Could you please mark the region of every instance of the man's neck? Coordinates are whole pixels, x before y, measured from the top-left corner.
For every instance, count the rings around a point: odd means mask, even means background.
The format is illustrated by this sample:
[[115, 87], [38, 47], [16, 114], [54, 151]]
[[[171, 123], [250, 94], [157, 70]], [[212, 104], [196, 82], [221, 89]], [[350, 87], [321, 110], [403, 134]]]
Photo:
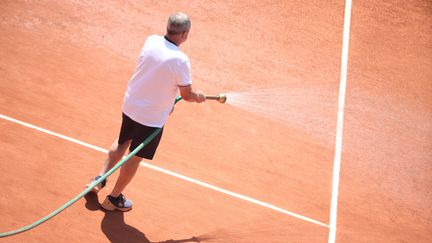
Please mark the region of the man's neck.
[[177, 46], [178, 48], [179, 44], [177, 44], [177, 42], [173, 39], [175, 38], [170, 37], [172, 36], [166, 35], [163, 37], [169, 42]]

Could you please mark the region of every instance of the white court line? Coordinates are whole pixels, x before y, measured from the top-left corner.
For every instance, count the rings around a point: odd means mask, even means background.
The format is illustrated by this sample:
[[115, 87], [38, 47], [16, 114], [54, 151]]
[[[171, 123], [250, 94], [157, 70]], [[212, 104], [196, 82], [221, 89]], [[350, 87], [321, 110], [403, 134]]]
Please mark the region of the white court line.
[[[265, 207], [296, 218], [327, 228], [329, 227], [329, 225], [313, 219], [303, 216], [264, 202], [260, 201], [256, 199], [233, 192], [229, 191], [213, 185], [179, 174], [145, 162], [141, 162], [141, 166], [163, 173], [196, 184], [231, 196], [260, 206]], [[0, 118], [7, 120], [11, 122], [19, 124], [26, 127], [31, 128], [44, 133], [69, 141], [100, 152], [107, 153], [108, 150], [99, 147], [64, 135], [54, 132], [48, 130], [25, 122], [0, 114]]]
[[338, 204], [338, 200], [340, 177], [341, 160], [342, 146], [343, 128], [344, 116], [344, 110], [346, 95], [347, 70], [348, 64], [349, 37], [350, 31], [351, 10], [352, 4], [352, 0], [346, 0], [345, 4], [344, 23], [343, 38], [341, 60], [341, 64], [340, 81], [338, 103], [338, 108], [337, 125], [335, 147], [334, 164], [333, 168], [332, 191], [330, 214], [330, 227], [329, 234], [328, 243], [334, 243], [336, 239], [337, 215]]

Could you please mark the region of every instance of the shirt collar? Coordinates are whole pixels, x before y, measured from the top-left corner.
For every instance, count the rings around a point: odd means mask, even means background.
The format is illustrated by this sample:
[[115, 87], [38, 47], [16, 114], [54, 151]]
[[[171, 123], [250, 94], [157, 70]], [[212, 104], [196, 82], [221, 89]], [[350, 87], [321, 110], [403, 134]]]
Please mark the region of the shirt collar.
[[175, 45], [176, 47], [177, 45], [176, 44], [165, 36], [164, 35], [165, 40], [166, 40], [171, 43]]

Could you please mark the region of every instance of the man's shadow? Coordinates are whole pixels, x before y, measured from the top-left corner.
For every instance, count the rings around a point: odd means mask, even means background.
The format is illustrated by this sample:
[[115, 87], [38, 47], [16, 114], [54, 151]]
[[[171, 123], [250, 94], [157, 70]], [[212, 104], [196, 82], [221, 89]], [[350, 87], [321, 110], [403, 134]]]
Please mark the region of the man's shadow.
[[104, 217], [101, 223], [101, 228], [103, 232], [106, 236], [110, 242], [115, 243], [132, 242], [149, 243], [176, 243], [197, 242], [201, 242], [197, 237], [193, 237], [189, 239], [175, 240], [169, 240], [158, 242], [152, 242], [146, 237], [144, 233], [134, 227], [129, 225], [125, 223], [124, 218], [124, 213], [119, 211], [109, 212], [102, 209], [99, 203], [97, 194], [91, 193], [87, 193], [84, 197], [86, 201], [85, 206], [88, 210], [93, 211], [101, 211], [105, 213]]
[[101, 228], [103, 232], [106, 236], [110, 242], [115, 243], [125, 242], [129, 242], [152, 243], [146, 238], [145, 234], [140, 231], [134, 227], [129, 225], [125, 223], [124, 218], [124, 213], [119, 211], [109, 212], [102, 209], [99, 203], [97, 194], [93, 193], [89, 193], [84, 196], [86, 201], [85, 205], [88, 210], [93, 211], [103, 211], [105, 214], [103, 219], [101, 223]]

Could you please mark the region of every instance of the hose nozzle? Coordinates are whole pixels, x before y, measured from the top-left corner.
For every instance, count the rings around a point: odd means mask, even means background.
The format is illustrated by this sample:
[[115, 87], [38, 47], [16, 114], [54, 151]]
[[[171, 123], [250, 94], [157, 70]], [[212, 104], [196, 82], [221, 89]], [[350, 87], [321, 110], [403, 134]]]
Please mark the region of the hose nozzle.
[[226, 94], [222, 93], [218, 95], [206, 95], [206, 99], [212, 100], [216, 100], [220, 102], [221, 103], [225, 103], [227, 98]]

